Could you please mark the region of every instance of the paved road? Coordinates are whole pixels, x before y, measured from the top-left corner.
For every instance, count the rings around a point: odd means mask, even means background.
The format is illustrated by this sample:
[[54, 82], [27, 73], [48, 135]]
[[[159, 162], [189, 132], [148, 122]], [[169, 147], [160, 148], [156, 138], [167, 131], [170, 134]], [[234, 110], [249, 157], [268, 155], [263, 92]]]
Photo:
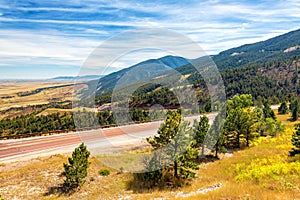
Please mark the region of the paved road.
[[[94, 148], [101, 151], [98, 153], [108, 153], [128, 148], [135, 146], [139, 146], [145, 143], [145, 138], [153, 135], [156, 133], [161, 121], [147, 123], [123, 126], [103, 129], [92, 130], [81, 132], [77, 132], [47, 136], [29, 138], [13, 140], [4, 140], [0, 141], [0, 162], [7, 161], [14, 159], [31, 155], [38, 156], [47, 153], [47, 155], [56, 153], [71, 152], [76, 146], [82, 142], [86, 143], [89, 148]], [[207, 114], [211, 123], [216, 115], [215, 113], [214, 113]], [[191, 122], [200, 116], [186, 117], [185, 119]], [[280, 105], [272, 105], [271, 109], [277, 109]]]
[[[107, 153], [120, 150], [122, 148], [136, 145], [137, 146], [144, 142], [145, 144], [145, 138], [153, 135], [156, 133], [161, 121], [147, 123], [108, 128], [104, 129], [91, 130], [87, 131], [62, 134], [48, 136], [36, 137], [12, 140], [4, 140], [0, 141], [0, 162], [33, 155], [37, 156], [45, 153], [49, 154], [60, 153], [67, 151], [70, 152], [76, 146], [82, 142], [85, 142], [89, 148], [95, 148], [103, 153]], [[212, 113], [207, 115], [212, 123], [216, 114]], [[195, 119], [200, 117], [194, 116], [185, 118], [187, 120], [192, 122]]]

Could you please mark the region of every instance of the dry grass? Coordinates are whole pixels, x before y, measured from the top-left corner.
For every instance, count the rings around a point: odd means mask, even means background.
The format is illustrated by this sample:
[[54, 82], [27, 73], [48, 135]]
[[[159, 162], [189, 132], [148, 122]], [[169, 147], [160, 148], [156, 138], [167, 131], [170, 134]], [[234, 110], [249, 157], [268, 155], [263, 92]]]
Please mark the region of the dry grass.
[[[75, 192], [74, 194], [68, 195], [55, 192], [61, 185], [63, 183], [63, 179], [60, 175], [63, 170], [63, 162], [67, 162], [67, 156], [63, 155], [55, 155], [47, 158], [38, 158], [24, 164], [20, 163], [15, 163], [7, 164], [1, 167], [0, 178], [0, 194], [2, 194], [5, 199], [15, 199], [13, 198], [22, 199], [75, 199], [73, 200], [82, 199], [115, 199], [126, 193], [124, 184], [125, 180], [129, 178], [130, 175], [126, 174], [117, 174], [117, 170], [111, 170], [111, 175], [103, 177], [98, 174], [98, 171], [105, 167], [92, 157], [91, 161], [91, 165], [89, 168], [89, 174], [86, 179], [87, 181], [80, 191]], [[90, 180], [92, 176], [95, 180], [94, 181]]]
[[[200, 188], [206, 188], [215, 184], [222, 183], [223, 187], [207, 193], [195, 195], [184, 199], [273, 199], [300, 199], [300, 170], [296, 167], [293, 171], [289, 171], [293, 160], [288, 157], [288, 153], [291, 148], [290, 140], [295, 122], [288, 121], [289, 115], [283, 115], [277, 117], [287, 125], [287, 130], [276, 138], [265, 138], [257, 140], [252, 148], [234, 152], [232, 156], [226, 156], [222, 159], [214, 162], [203, 164], [198, 172], [198, 178], [192, 181], [191, 185], [178, 189], [173, 189], [144, 191], [141, 193], [135, 193], [127, 188], [127, 184], [132, 178], [132, 174], [120, 174], [115, 170], [111, 169], [111, 175], [104, 177], [99, 176], [98, 171], [104, 166], [92, 157], [91, 161], [91, 165], [89, 169], [89, 176], [86, 183], [81, 190], [69, 196], [67, 196], [56, 193], [45, 195], [51, 187], [57, 187], [63, 182], [63, 178], [58, 175], [62, 172], [62, 163], [66, 161], [67, 156], [57, 155], [46, 158], [35, 159], [27, 163], [8, 164], [0, 165], [0, 191], [5, 199], [12, 199], [15, 197], [23, 199], [116, 199], [130, 197], [130, 199], [153, 199], [157, 198], [174, 199], [179, 192], [187, 193], [196, 191]], [[288, 171], [274, 171], [274, 168], [282, 169], [286, 167]], [[96, 179], [90, 182], [90, 176]], [[246, 178], [239, 179], [241, 176]]]
[[[69, 83], [51, 83], [44, 82], [46, 83], [38, 82], [18, 82], [14, 83], [8, 82], [10, 83], [0, 83], [0, 102], [1, 105], [0, 110], [4, 110], [8, 109], [12, 107], [19, 107], [23, 106], [24, 107], [29, 105], [46, 104], [52, 101], [52, 99], [59, 99], [59, 101], [72, 100], [73, 86], [68, 86], [60, 88], [56, 88], [48, 89], [32, 95], [20, 97], [16, 93], [22, 92], [26, 92], [34, 90], [38, 88], [42, 88], [47, 87], [65, 85]], [[83, 83], [82, 85], [78, 86], [77, 90], [86, 87]], [[1, 98], [6, 96], [12, 96], [12, 98], [7, 98], [3, 99]]]
[[36, 115], [39, 116], [44, 116], [57, 113], [64, 114], [64, 113], [71, 114], [73, 111], [73, 109], [65, 109], [53, 108], [49, 108], [44, 110], [38, 114]]

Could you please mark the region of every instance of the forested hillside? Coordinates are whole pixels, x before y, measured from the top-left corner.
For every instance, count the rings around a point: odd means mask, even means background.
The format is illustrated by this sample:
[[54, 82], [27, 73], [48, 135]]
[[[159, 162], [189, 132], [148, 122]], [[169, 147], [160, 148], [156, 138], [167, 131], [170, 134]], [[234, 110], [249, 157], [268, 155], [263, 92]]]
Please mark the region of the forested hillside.
[[[226, 91], [226, 94], [228, 99], [232, 97], [236, 94], [252, 94], [254, 100], [268, 99], [272, 103], [276, 104], [294, 96], [297, 96], [299, 92], [298, 73], [298, 68], [300, 64], [300, 56], [296, 56], [289, 59], [283, 60], [279, 59], [265, 63], [261, 65], [257, 64], [239, 68], [235, 68], [221, 71], [221, 75], [223, 79]], [[163, 105], [166, 107], [173, 107], [179, 106], [179, 102], [169, 89], [162, 86], [153, 84], [147, 84], [137, 90], [132, 96], [130, 105], [133, 107], [149, 107], [155, 104]], [[189, 64], [182, 67], [177, 68], [178, 71], [185, 76], [187, 81], [192, 85], [197, 94], [198, 101], [203, 111], [209, 111], [210, 103], [210, 97], [204, 80], [198, 72]], [[97, 105], [102, 105], [111, 102], [111, 92], [107, 92], [97, 97], [96, 100]]]
[[[270, 39], [268, 40], [252, 44], [248, 44], [221, 52], [219, 54], [210, 56], [216, 64], [219, 70], [222, 71], [229, 69], [258, 65], [264, 65], [277, 62], [282, 63], [282, 61], [290, 61], [300, 54], [300, 29]], [[99, 79], [97, 94], [101, 94], [113, 89], [118, 80], [129, 71], [133, 69], [142, 72], [143, 69], [148, 72], [150, 67], [154, 69], [151, 72], [152, 76], [163, 74], [167, 71], [166, 67], [175, 69], [186, 74], [192, 71], [188, 59], [175, 56], [167, 56], [157, 59], [150, 59], [132, 66], [110, 74]], [[136, 73], [134, 79], [135, 80], [130, 80], [130, 83], [149, 77], [141, 73]], [[195, 59], [200, 61], [203, 57]]]
[[217, 55], [213, 56], [212, 57], [214, 61], [221, 70], [240, 67], [245, 66], [252, 64], [263, 64], [271, 61], [280, 59], [282, 60], [289, 59], [296, 55], [299, 55], [300, 51], [300, 30], [296, 30], [273, 38], [268, 40], [252, 44], [247, 44], [240, 47], [230, 49], [222, 52]]

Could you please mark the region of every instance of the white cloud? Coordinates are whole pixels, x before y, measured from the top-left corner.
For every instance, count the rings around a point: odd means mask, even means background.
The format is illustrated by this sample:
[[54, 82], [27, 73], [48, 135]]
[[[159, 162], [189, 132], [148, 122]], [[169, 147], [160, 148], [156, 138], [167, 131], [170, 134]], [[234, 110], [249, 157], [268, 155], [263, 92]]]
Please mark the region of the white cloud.
[[126, 21], [122, 22], [123, 21], [108, 21], [92, 20], [88, 21], [70, 20], [58, 20], [32, 19], [20, 19], [14, 18], [0, 17], [0, 21], [5, 22], [26, 22], [33, 23], [58, 24], [62, 24], [81, 25], [98, 25], [117, 26], [121, 26], [138, 27], [142, 27], [151, 26], [156, 23], [143, 21], [139, 21], [133, 22], [135, 21], [130, 22]]
[[55, 35], [55, 32], [35, 32], [27, 31], [5, 30], [0, 30], [0, 54], [1, 62], [5, 64], [5, 62], [12, 64], [36, 64], [41, 63], [46, 64], [62, 64], [75, 65], [80, 66], [89, 54], [95, 47], [102, 42], [94, 40], [82, 38], [71, 38], [60, 36]]
[[[299, 27], [292, 27], [300, 23], [300, 4], [299, 0], [278, 1], [276, 4], [265, 1], [256, 4], [242, 3], [237, 1], [225, 2], [216, 0], [206, 1], [196, 1], [188, 3], [179, 2], [176, 4], [159, 3], [155, 2], [121, 1], [116, 0], [108, 1], [85, 1], [84, 4], [80, 1], [74, 0], [59, 3], [65, 6], [53, 5], [56, 7], [16, 7], [20, 11], [52, 11], [92, 13], [113, 13], [117, 15], [124, 15], [124, 18], [97, 19], [80, 21], [75, 18], [60, 20], [53, 18], [39, 19], [35, 19], [11, 17], [0, 17], [0, 22], [10, 23], [35, 23], [37, 27], [41, 24], [59, 28], [55, 31], [51, 30], [25, 30], [21, 31], [13, 30], [0, 30], [0, 58], [3, 65], [23, 63], [37, 63], [69, 65], [75, 65], [80, 66], [91, 52], [106, 38], [116, 35], [120, 29], [116, 30], [108, 27], [115, 26], [119, 28], [128, 27], [133, 28], [156, 27], [167, 28], [188, 36], [202, 46], [205, 51], [209, 54], [215, 54], [223, 50], [249, 43], [261, 41], [281, 34]], [[131, 54], [115, 61], [112, 67], [117, 68], [122, 68], [149, 58], [156, 58], [166, 55], [167, 53], [156, 53], [152, 52], [152, 54]], [[114, 53], [114, 49], [112, 48], [107, 50], [103, 56]], [[145, 18], [131, 11], [147, 14]], [[122, 48], [122, 45], [116, 43], [114, 48]], [[64, 26], [72, 28], [68, 31], [64, 30]], [[101, 30], [96, 29], [97, 26], [102, 26]], [[72, 4], [72, 8], [67, 6]], [[99, 35], [99, 39], [94, 38]], [[123, 12], [116, 13], [118, 10]], [[143, 45], [141, 41], [139, 45]], [[99, 61], [95, 64], [99, 65]]]

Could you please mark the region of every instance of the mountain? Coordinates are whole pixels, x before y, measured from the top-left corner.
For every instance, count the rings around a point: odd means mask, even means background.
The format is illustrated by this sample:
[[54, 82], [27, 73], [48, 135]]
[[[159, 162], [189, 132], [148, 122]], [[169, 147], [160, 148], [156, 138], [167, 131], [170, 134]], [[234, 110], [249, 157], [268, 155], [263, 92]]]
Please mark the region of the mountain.
[[[300, 58], [300, 30], [296, 30], [261, 42], [245, 45], [227, 50], [211, 57], [217, 65], [221, 73], [228, 99], [236, 94], [251, 93], [256, 101], [261, 101], [261, 99], [268, 99], [273, 103], [279, 103], [300, 94], [299, 78]], [[117, 82], [120, 81], [123, 87], [119, 88], [126, 94], [132, 88], [139, 83], [147, 83], [142, 87], [138, 88], [132, 97], [131, 106], [136, 107], [147, 107], [158, 104], [170, 107], [178, 106], [177, 100], [173, 98], [171, 91], [156, 83], [172, 83], [175, 79], [178, 84], [186, 80], [196, 91], [201, 109], [205, 110], [209, 110], [210, 106], [209, 94], [204, 80], [201, 76], [193, 67], [190, 63], [186, 64], [188, 60], [180, 57], [167, 56], [163, 58], [147, 60], [131, 67], [109, 75], [100, 79], [99, 91], [96, 101], [98, 105], [102, 105], [111, 101], [111, 92]], [[173, 70], [158, 70], [150, 76], [143, 75], [143, 69], [155, 68], [159, 62], [169, 65], [184, 76], [178, 78]], [[206, 57], [202, 57], [194, 60], [190, 60], [192, 63], [199, 62], [201, 66], [206, 64], [210, 60]], [[127, 77], [130, 81], [121, 79], [129, 70], [136, 70], [132, 77]], [[117, 96], [123, 96], [122, 91]], [[140, 66], [142, 68], [137, 70]]]
[[[255, 99], [262, 98], [269, 99], [274, 103], [281, 101], [289, 94], [296, 95], [300, 88], [298, 84], [298, 69], [300, 66], [300, 30], [296, 30], [261, 42], [245, 45], [227, 50], [211, 57], [218, 67], [221, 73], [226, 89], [227, 99], [238, 93], [251, 93]], [[159, 59], [153, 59], [145, 61], [131, 67], [124, 69], [101, 78], [98, 87], [98, 93], [97, 102], [101, 105], [110, 101], [110, 93], [115, 87], [116, 83], [120, 81], [126, 93], [125, 87], [133, 87], [139, 81], [149, 82], [154, 84], [148, 84], [141, 88], [136, 92], [134, 105], [139, 106], [149, 106], [156, 103], [154, 99], [157, 97], [161, 98], [161, 102], [167, 101], [172, 104], [166, 106], [173, 106], [177, 104], [171, 99], [166, 100], [162, 96], [169, 97], [169, 92], [155, 83], [172, 81], [177, 80], [179, 85], [181, 81], [186, 80], [199, 92], [199, 100], [203, 106], [209, 103], [209, 95], [204, 81], [200, 74], [195, 70], [188, 60], [181, 57], [167, 56]], [[208, 60], [206, 56], [196, 59], [201, 67]], [[175, 68], [184, 77], [178, 79], [174, 74], [170, 68]], [[126, 73], [133, 69], [135, 73]], [[189, 60], [195, 64], [195, 60]], [[146, 97], [142, 93], [147, 94]], [[166, 68], [167, 65], [171, 67]]]
[[[121, 84], [124, 85], [147, 78], [152, 77], [158, 76], [171, 69], [174, 69], [185, 65], [190, 62], [186, 59], [181, 57], [175, 56], [167, 56], [157, 59], [152, 59], [141, 62], [132, 66], [110, 74], [103, 77], [99, 80], [97, 94], [100, 94], [107, 91], [112, 90], [119, 81], [121, 81]], [[135, 73], [128, 73], [132, 71]]]
[[68, 81], [73, 81], [77, 80], [75, 81], [90, 80], [98, 79], [104, 76], [102, 75], [86, 75], [84, 76], [61, 76], [52, 78], [51, 80]]
[[212, 58], [220, 70], [222, 70], [250, 65], [251, 64], [262, 64], [271, 61], [275, 59], [288, 59], [300, 54], [300, 29], [299, 29], [282, 35], [263, 41], [252, 44], [248, 44], [238, 47], [227, 50], [222, 52], [217, 55], [212, 56]]

